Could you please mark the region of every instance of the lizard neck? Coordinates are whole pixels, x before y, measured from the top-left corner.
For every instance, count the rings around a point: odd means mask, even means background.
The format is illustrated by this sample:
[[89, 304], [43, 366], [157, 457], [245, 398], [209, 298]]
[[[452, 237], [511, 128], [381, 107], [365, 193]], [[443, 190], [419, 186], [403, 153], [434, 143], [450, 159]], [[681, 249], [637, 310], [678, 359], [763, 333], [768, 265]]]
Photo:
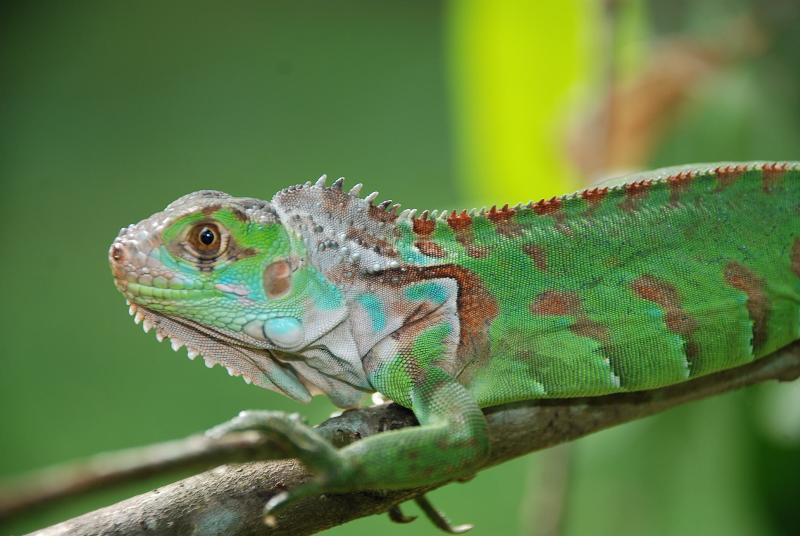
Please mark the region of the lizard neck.
[[370, 387], [361, 362], [361, 355], [352, 327], [352, 320], [348, 297], [345, 290], [327, 278], [306, 248], [306, 242], [301, 232], [290, 238], [296, 243], [293, 249], [299, 253], [301, 266], [298, 270], [303, 281], [303, 311], [300, 323], [303, 335], [303, 343], [299, 346], [277, 356], [292, 367], [311, 394], [325, 394], [339, 407], [356, 407]]
[[[442, 316], [442, 321], [451, 325], [453, 333], [468, 335], [460, 326], [461, 308], [472, 303], [484, 302], [488, 297], [476, 276], [450, 259], [440, 259], [407, 239], [414, 221], [412, 210], [397, 214], [397, 206], [387, 202], [373, 204], [375, 193], [363, 198], [357, 196], [358, 187], [348, 193], [342, 192], [339, 181], [332, 187], [316, 184], [290, 188], [275, 195], [272, 203], [284, 223], [304, 246], [309, 264], [314, 267], [341, 292], [349, 310], [350, 340], [354, 342], [356, 352], [368, 375], [389, 354], [375, 351], [378, 346], [387, 347], [387, 341], [405, 325], [416, 323], [421, 317], [434, 314]], [[458, 352], [441, 356], [436, 365], [456, 377], [484, 346], [478, 342], [460, 340]], [[471, 313], [467, 327], [479, 329], [490, 320]], [[438, 245], [444, 252], [454, 249], [446, 240]], [[458, 296], [475, 299], [465, 301]], [[494, 308], [488, 309], [492, 317]]]

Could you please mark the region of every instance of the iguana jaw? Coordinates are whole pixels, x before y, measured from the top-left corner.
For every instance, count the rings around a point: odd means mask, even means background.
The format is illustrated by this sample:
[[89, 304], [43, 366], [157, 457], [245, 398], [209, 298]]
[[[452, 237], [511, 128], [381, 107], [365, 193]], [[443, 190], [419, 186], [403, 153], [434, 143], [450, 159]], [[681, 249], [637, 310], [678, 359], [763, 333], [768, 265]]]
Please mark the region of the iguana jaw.
[[[189, 358], [193, 360], [200, 355], [209, 369], [218, 364], [226, 369], [229, 375], [242, 377], [245, 382], [254, 384], [267, 389], [273, 390], [302, 402], [309, 401], [315, 389], [296, 374], [291, 365], [282, 362], [277, 359], [278, 352], [258, 347], [259, 340], [248, 340], [247, 336], [239, 333], [223, 331], [188, 320], [168, 315], [126, 299], [129, 306], [129, 311], [136, 324], [140, 324], [146, 333], [152, 330], [159, 342], [169, 339], [172, 350], [176, 352], [185, 347]], [[117, 283], [125, 295], [137, 296], [135, 283]], [[180, 291], [165, 289], [172, 293]], [[149, 291], [155, 287], [146, 287]], [[195, 290], [196, 294], [203, 290]]]
[[189, 358], [193, 360], [199, 356], [203, 358], [206, 366], [211, 368], [218, 364], [226, 369], [230, 376], [241, 376], [245, 383], [276, 391], [298, 401], [307, 402], [319, 391], [296, 374], [292, 367], [278, 359], [279, 352], [253, 346], [234, 333], [227, 333], [203, 326], [194, 322], [157, 313], [145, 307], [129, 302], [129, 311], [136, 324], [141, 324], [145, 332], [154, 331], [156, 339], [160, 342], [169, 339], [172, 350], [176, 352], [185, 347]]
[[[165, 332], [164, 328], [158, 327], [163, 316], [156, 313], [136, 304], [126, 300], [126, 302], [129, 306], [129, 314], [134, 318], [134, 324], [141, 325], [146, 334], [155, 329], [155, 336], [158, 342], [162, 342], [166, 339], [170, 339], [170, 343], [172, 350], [176, 352], [185, 347], [187, 351], [189, 359], [193, 360], [200, 355], [199, 351], [187, 345], [186, 342]], [[207, 367], [211, 368], [220, 362], [206, 356], [202, 356]], [[230, 376], [237, 376], [242, 375], [230, 367], [226, 367]], [[252, 379], [242, 374], [245, 383], [252, 384]]]

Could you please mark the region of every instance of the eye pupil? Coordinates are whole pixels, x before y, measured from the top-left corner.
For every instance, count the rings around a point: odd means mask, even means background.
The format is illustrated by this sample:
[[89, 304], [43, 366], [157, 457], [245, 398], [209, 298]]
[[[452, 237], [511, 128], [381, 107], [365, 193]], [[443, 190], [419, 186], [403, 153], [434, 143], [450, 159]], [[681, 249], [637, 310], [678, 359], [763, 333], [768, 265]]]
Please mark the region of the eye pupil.
[[208, 228], [204, 228], [199, 234], [199, 238], [200, 242], [207, 246], [213, 244], [216, 239], [216, 236], [214, 232]]
[[201, 222], [192, 227], [186, 236], [187, 246], [189, 248], [190, 254], [208, 260], [212, 260], [219, 256], [223, 251], [226, 245], [226, 241], [224, 233], [215, 223], [207, 222]]

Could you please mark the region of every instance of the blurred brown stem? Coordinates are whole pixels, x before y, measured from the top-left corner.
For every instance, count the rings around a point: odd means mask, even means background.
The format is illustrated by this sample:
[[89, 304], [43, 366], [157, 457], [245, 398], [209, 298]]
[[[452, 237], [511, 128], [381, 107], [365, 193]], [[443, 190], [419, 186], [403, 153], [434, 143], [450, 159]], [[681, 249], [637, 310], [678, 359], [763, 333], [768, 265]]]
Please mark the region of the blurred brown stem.
[[[178, 482], [44, 529], [38, 534], [139, 534], [144, 533], [173, 534], [214, 532], [235, 535], [258, 532], [272, 534], [310, 534], [364, 516], [383, 512], [401, 502], [412, 498], [427, 489], [380, 492], [362, 492], [309, 498], [292, 506], [279, 517], [276, 527], [263, 526], [261, 516], [263, 504], [273, 495], [310, 477], [295, 461], [257, 462], [266, 443], [257, 433], [244, 433], [213, 440], [201, 436], [99, 456], [81, 462], [43, 471], [0, 491], [0, 519], [76, 494], [179, 469], [211, 467], [226, 464]], [[684, 403], [768, 380], [790, 381], [800, 376], [800, 343], [796, 343], [754, 363], [662, 389], [590, 398], [535, 401], [492, 408], [486, 411], [492, 445], [491, 457], [486, 468], [530, 452], [560, 444], [608, 427], [657, 413]], [[345, 412], [322, 423], [317, 430], [339, 446], [370, 434], [415, 424], [412, 413], [394, 404]]]

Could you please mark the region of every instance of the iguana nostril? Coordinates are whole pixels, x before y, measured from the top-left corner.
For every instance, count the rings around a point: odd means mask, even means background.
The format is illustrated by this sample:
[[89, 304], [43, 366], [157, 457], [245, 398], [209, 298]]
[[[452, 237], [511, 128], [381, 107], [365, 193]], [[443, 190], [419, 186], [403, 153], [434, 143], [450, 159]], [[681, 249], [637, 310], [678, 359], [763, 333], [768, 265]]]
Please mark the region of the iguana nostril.
[[110, 249], [110, 258], [115, 262], [121, 262], [124, 258], [124, 252], [123, 247], [119, 244], [114, 243]]

